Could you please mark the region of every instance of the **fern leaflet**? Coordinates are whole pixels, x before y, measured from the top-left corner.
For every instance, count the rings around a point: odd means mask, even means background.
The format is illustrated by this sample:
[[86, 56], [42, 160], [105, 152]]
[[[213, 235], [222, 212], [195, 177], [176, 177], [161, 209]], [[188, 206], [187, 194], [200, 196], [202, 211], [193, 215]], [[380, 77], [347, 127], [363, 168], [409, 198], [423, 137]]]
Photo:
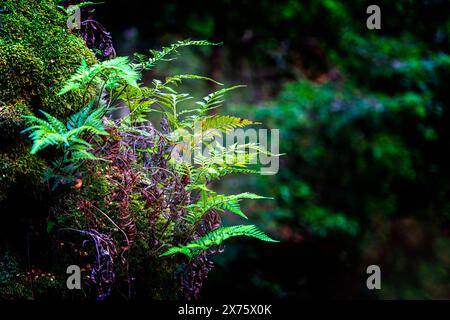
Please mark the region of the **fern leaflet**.
[[242, 236], [253, 237], [263, 241], [272, 242], [279, 242], [279, 241], [272, 239], [260, 230], [254, 225], [236, 225], [238, 226], [222, 227], [211, 232], [199, 239], [191, 242], [185, 245], [176, 246], [169, 249], [160, 255], [160, 257], [172, 255], [176, 253], [181, 253], [186, 255], [190, 258], [203, 252], [215, 245], [218, 246], [225, 240], [231, 237]]

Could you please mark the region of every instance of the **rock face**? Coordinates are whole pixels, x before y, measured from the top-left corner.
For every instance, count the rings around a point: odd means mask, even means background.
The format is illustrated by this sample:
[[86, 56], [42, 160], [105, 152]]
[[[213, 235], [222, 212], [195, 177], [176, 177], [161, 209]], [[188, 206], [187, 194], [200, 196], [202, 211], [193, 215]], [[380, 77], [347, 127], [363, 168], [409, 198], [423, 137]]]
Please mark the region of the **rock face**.
[[29, 141], [20, 132], [24, 127], [23, 115], [30, 114], [37, 115], [39, 110], [44, 110], [62, 119], [77, 111], [81, 106], [82, 96], [76, 93], [60, 96], [56, 95], [65, 80], [80, 64], [83, 59], [93, 64], [96, 60], [93, 54], [86, 46], [82, 39], [67, 29], [65, 13], [57, 5], [58, 1], [46, 0], [0, 0], [0, 212], [3, 214], [12, 194], [22, 193], [22, 197], [39, 198], [39, 186], [43, 187], [41, 179], [44, 168], [43, 159], [29, 154]]

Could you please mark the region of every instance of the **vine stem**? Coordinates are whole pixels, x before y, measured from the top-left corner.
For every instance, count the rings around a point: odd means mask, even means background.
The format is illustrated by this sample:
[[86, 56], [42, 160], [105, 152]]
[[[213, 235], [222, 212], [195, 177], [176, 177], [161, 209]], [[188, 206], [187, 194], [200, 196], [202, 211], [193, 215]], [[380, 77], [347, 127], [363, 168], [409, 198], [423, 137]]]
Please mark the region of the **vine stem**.
[[90, 205], [104, 216], [119, 230], [122, 232], [125, 238], [128, 245], [129, 245], [129, 241], [128, 237], [124, 231], [111, 219], [108, 215], [96, 206], [93, 203], [89, 202]]

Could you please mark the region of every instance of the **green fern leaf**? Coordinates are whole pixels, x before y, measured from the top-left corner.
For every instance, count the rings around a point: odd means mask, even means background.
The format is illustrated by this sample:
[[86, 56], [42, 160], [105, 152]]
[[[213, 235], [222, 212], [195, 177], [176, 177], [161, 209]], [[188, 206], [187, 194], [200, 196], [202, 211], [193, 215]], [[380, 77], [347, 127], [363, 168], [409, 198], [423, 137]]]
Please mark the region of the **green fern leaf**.
[[223, 101], [223, 98], [224, 94], [230, 91], [240, 88], [247, 87], [243, 85], [238, 85], [231, 87], [222, 89], [209, 94], [200, 101], [196, 102], [201, 107], [200, 111], [200, 115], [204, 115], [207, 112], [213, 109], [220, 107]]
[[57, 95], [61, 95], [71, 91], [79, 90], [83, 91], [87, 90], [90, 85], [100, 84], [108, 89], [112, 89], [118, 86], [122, 82], [137, 88], [137, 82], [141, 75], [131, 66], [128, 57], [118, 57], [113, 59], [103, 61], [93, 65], [92, 67], [87, 66], [86, 62], [83, 60], [81, 65], [73, 75], [72, 75]]
[[205, 118], [202, 122], [202, 126], [203, 140], [206, 141], [215, 136], [219, 136], [222, 133], [229, 133], [234, 129], [244, 127], [251, 124], [259, 124], [258, 122], [254, 122], [250, 120], [244, 119], [237, 117], [226, 115], [217, 115]]
[[220, 45], [220, 43], [213, 43], [206, 41], [201, 40], [199, 41], [191, 40], [187, 39], [187, 40], [180, 41], [168, 47], [164, 47], [159, 51], [154, 50], [150, 50], [151, 57], [150, 58], [145, 55], [141, 54], [135, 54], [134, 56], [137, 63], [134, 63], [133, 66], [136, 70], [150, 70], [154, 68], [159, 61], [167, 61], [174, 60], [169, 58], [171, 55], [179, 53], [177, 51], [180, 47], [194, 46], [209, 46]]
[[91, 153], [83, 149], [82, 149], [72, 152], [72, 155], [71, 160], [74, 162], [79, 162], [83, 160], [104, 160], [101, 158], [99, 158], [94, 155]]
[[56, 131], [60, 134], [62, 135], [66, 133], [67, 131], [67, 129], [65, 125], [59, 120], [53, 116], [42, 110], [39, 111], [47, 118], [48, 122], [54, 129]]
[[215, 83], [216, 84], [222, 86], [223, 84], [213, 79], [208, 77], [190, 74], [183, 74], [185, 75], [181, 75], [171, 76], [166, 78], [165, 85], [175, 84], [176, 85], [182, 82], [182, 80], [187, 79], [203, 80]]
[[237, 225], [239, 226], [223, 227], [219, 228], [211, 232], [199, 239], [188, 243], [188, 244], [177, 247], [173, 247], [159, 256], [161, 257], [178, 253], [182, 253], [186, 255], [190, 258], [203, 252], [214, 246], [220, 246], [224, 240], [232, 237], [241, 236], [253, 237], [266, 242], [279, 242], [279, 241], [272, 239], [254, 225]]
[[73, 91], [74, 91], [80, 88], [82, 84], [86, 84], [89, 80], [90, 74], [90, 69], [85, 60], [82, 60], [81, 64], [74, 73], [66, 82], [57, 95], [62, 95], [68, 92]]
[[191, 259], [192, 255], [189, 249], [181, 245], [180, 247], [173, 247], [168, 249], [167, 251], [160, 255], [160, 257], [172, 255], [178, 253], [182, 253], [190, 257]]
[[66, 125], [69, 130], [71, 130], [79, 127], [83, 125], [85, 122], [88, 116], [91, 112], [94, 103], [94, 99], [89, 105], [81, 109], [81, 110], [70, 117], [69, 120]]
[[243, 199], [269, 199], [266, 197], [261, 196], [251, 193], [247, 192], [239, 194], [233, 195], [220, 195], [210, 190], [207, 198], [203, 200], [201, 199], [196, 204], [192, 204], [187, 207], [189, 214], [187, 218], [190, 223], [195, 222], [203, 216], [203, 214], [209, 210], [214, 209], [221, 210], [221, 211], [225, 210], [240, 216], [248, 220], [248, 218], [241, 210], [239, 202]]

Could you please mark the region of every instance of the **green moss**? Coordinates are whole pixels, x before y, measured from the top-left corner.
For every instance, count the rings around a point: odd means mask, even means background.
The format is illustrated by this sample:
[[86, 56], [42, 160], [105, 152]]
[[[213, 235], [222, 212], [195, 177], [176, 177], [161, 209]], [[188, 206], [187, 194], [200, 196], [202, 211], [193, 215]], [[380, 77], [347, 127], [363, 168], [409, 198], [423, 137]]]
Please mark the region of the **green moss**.
[[29, 103], [31, 110], [43, 109], [57, 116], [64, 117], [80, 108], [81, 97], [76, 94], [60, 96], [55, 96], [68, 76], [77, 68], [83, 59], [90, 63], [94, 63], [95, 59], [93, 54], [85, 45], [82, 39], [69, 31], [66, 26], [67, 18], [53, 1], [39, 1], [7, 0], [1, 2], [1, 8], [5, 9], [7, 13], [2, 14], [2, 44], [0, 48], [0, 79], [3, 79], [0, 91], [0, 100], [7, 103], [19, 100]]
[[43, 61], [37, 58], [32, 51], [20, 44], [5, 44], [0, 47], [0, 100], [4, 102], [10, 102], [19, 100], [30, 101], [32, 97], [45, 90], [44, 84], [42, 83], [44, 71]]
[[[24, 278], [18, 276], [22, 275], [21, 270], [17, 261], [10, 253], [6, 252], [3, 256], [0, 256], [0, 299], [4, 301], [5, 300], [13, 300], [17, 299], [26, 300], [31, 299], [33, 294], [30, 287], [26, 285], [26, 281], [20, 281]], [[26, 276], [24, 280], [27, 280]]]
[[32, 113], [28, 106], [18, 101], [18, 103], [11, 105], [0, 106], [0, 135], [5, 145], [9, 145], [12, 143], [16, 142], [21, 139], [20, 132], [20, 128], [24, 127], [24, 122], [23, 115], [28, 115]]
[[23, 142], [5, 149], [0, 149], [0, 202], [4, 200], [8, 194], [8, 190], [13, 186], [20, 185], [24, 191], [24, 197], [27, 196], [36, 195], [45, 188], [42, 179], [42, 174], [46, 167], [45, 162], [36, 156], [29, 153], [29, 145]]
[[94, 55], [86, 46], [82, 39], [68, 30], [66, 24], [67, 18], [62, 10], [57, 7], [57, 1], [45, 0], [0, 0], [1, 11], [0, 16], [0, 142], [0, 200], [5, 197], [8, 188], [12, 188], [18, 180], [23, 180], [27, 184], [36, 183], [35, 177], [42, 176], [44, 168], [42, 160], [37, 157], [29, 155], [29, 147], [26, 142], [26, 136], [19, 133], [24, 127], [23, 114], [37, 114], [38, 110], [45, 110], [58, 117], [63, 119], [79, 110], [82, 106], [83, 97], [78, 93], [73, 93], [61, 96], [56, 95], [67, 78], [80, 64], [82, 60], [86, 60], [90, 65], [96, 61]]

